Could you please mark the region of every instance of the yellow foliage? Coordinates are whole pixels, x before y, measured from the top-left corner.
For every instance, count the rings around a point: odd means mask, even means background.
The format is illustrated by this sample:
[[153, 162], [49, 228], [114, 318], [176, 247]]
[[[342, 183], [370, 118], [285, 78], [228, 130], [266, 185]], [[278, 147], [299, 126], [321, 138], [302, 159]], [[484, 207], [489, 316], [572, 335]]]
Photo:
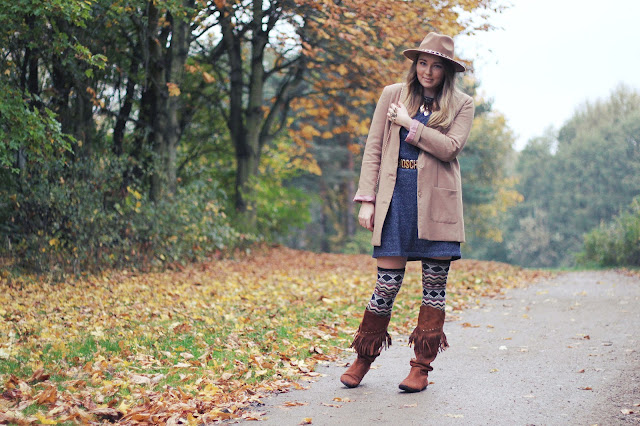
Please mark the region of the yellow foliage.
[[207, 72], [203, 72], [202, 75], [205, 82], [209, 84], [215, 82], [215, 79], [212, 75]]
[[310, 140], [315, 136], [319, 136], [320, 132], [316, 129], [310, 125], [305, 125], [301, 128], [300, 133], [300, 135], [305, 139]]
[[176, 84], [171, 82], [167, 82], [169, 83], [166, 83], [168, 90], [170, 98], [171, 97], [175, 96], [179, 96], [181, 93], [179, 86]]

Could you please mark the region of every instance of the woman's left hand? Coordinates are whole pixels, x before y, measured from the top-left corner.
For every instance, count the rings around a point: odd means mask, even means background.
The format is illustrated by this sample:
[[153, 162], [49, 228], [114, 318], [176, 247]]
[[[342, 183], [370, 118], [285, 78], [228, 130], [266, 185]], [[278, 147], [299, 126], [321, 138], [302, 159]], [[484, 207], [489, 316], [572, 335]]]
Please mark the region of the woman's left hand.
[[407, 109], [402, 102], [397, 103], [399, 104], [392, 103], [389, 108], [387, 116], [388, 116], [389, 120], [406, 128], [409, 129], [412, 120], [408, 113]]

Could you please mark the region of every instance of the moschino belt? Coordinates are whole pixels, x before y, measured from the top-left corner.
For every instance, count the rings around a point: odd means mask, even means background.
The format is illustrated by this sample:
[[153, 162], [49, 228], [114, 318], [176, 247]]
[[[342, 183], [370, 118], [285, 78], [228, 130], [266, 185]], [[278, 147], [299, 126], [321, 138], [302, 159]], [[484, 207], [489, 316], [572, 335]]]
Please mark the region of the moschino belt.
[[416, 169], [417, 167], [417, 160], [402, 159], [398, 159], [398, 168], [409, 169]]

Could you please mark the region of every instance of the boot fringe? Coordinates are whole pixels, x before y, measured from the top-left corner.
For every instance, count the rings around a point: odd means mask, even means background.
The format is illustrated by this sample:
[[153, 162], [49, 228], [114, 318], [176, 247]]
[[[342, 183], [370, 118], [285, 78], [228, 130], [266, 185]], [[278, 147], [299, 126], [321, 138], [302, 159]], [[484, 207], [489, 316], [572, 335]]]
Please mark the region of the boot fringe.
[[415, 350], [419, 353], [425, 354], [442, 352], [449, 347], [446, 336], [444, 332], [434, 333], [425, 332], [416, 327], [411, 334], [409, 338], [409, 346], [414, 345]]
[[387, 331], [383, 330], [375, 332], [362, 332], [360, 328], [359, 328], [355, 335], [350, 347], [354, 348], [355, 352], [362, 355], [372, 356], [377, 355], [384, 349], [388, 349], [392, 345], [392, 341], [391, 337]]

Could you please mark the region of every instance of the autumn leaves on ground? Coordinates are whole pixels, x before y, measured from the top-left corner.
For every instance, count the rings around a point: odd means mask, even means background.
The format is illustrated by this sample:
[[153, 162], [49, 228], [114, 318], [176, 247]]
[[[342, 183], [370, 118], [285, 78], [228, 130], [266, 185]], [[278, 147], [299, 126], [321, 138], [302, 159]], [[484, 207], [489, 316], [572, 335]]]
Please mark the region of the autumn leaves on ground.
[[[314, 365], [321, 360], [335, 360], [346, 352], [374, 283], [375, 263], [368, 255], [316, 254], [282, 248], [263, 249], [231, 259], [194, 264], [180, 270], [157, 273], [145, 273], [120, 271], [47, 285], [33, 278], [2, 278], [0, 297], [0, 391], [0, 421], [20, 424], [41, 423], [88, 422], [203, 423], [239, 417], [252, 418], [247, 408], [270, 391], [280, 392], [304, 384], [305, 379], [314, 376]], [[448, 287], [449, 318], [455, 318], [455, 312], [476, 305], [480, 296], [499, 296], [504, 289], [528, 283], [542, 273], [498, 263], [461, 260], [453, 264]], [[392, 335], [408, 334], [414, 326], [421, 295], [419, 262], [410, 263], [405, 283], [395, 305], [390, 331]]]

